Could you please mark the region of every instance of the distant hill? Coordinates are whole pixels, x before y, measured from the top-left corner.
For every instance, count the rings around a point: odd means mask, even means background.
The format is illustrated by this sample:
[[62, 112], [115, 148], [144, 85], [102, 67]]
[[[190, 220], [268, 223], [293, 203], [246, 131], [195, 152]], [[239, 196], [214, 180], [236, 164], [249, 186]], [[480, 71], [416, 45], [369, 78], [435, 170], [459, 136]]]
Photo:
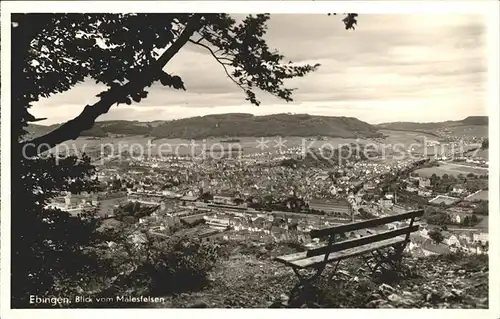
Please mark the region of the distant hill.
[[49, 132], [58, 127], [60, 125], [53, 125], [47, 126], [36, 124], [30, 124], [27, 129], [30, 135], [36, 136], [44, 134]]
[[[110, 121], [96, 122], [93, 127], [89, 130], [82, 132], [81, 136], [100, 137], [105, 137], [110, 135], [108, 134], [125, 135], [146, 135], [150, 134], [153, 127], [158, 125], [158, 121], [152, 122], [126, 121], [117, 120], [115, 121]], [[30, 124], [27, 129], [31, 136], [37, 136], [45, 134], [59, 127], [62, 124], [57, 124], [46, 126], [35, 124]], [[162, 120], [161, 123], [165, 123]]]
[[447, 127], [464, 126], [488, 126], [488, 116], [471, 116], [459, 121], [455, 121], [433, 122], [428, 123], [408, 122], [398, 122], [384, 123], [376, 125], [379, 129], [411, 130], [433, 130]]
[[[137, 121], [112, 121], [96, 122], [93, 128], [82, 133], [82, 136], [88, 136], [103, 137], [111, 134], [128, 135], [147, 135], [158, 138], [171, 138], [200, 139], [214, 137], [272, 136], [324, 136], [348, 138], [378, 137], [383, 135], [378, 132], [378, 128], [352, 117], [336, 117], [316, 116], [305, 114], [278, 114], [262, 116], [255, 116], [251, 114], [237, 113], [229, 113], [197, 117], [168, 121], [141, 122]], [[55, 129], [58, 125], [47, 126], [31, 125], [28, 129], [33, 135], [39, 135]]]
[[486, 116], [470, 116], [461, 121], [462, 125], [474, 125], [487, 126], [489, 122], [488, 121], [488, 117]]

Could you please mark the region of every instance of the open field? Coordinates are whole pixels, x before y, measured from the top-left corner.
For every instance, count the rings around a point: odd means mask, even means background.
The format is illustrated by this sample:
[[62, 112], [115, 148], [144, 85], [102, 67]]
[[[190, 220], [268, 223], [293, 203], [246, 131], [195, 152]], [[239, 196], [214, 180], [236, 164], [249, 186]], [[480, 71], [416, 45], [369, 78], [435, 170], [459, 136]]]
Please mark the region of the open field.
[[[200, 155], [203, 150], [218, 155], [222, 154], [227, 155], [231, 148], [233, 157], [241, 153], [242, 155], [269, 152], [285, 151], [290, 148], [296, 148], [300, 150], [310, 148], [319, 148], [332, 149], [349, 143], [365, 144], [371, 144], [371, 149], [380, 151], [384, 148], [385, 154], [406, 154], [410, 152], [414, 155], [425, 155], [430, 156], [459, 150], [451, 148], [448, 144], [432, 146], [426, 146], [426, 142], [437, 141], [436, 137], [423, 133], [404, 131], [380, 130], [387, 137], [383, 139], [362, 139], [329, 137], [322, 140], [315, 140], [308, 137], [291, 136], [279, 137], [263, 137], [264, 148], [261, 143], [261, 137], [239, 137], [211, 138], [200, 140], [174, 139], [156, 139], [142, 136], [110, 137], [97, 139], [85, 137], [81, 137], [73, 141], [69, 141], [58, 146], [59, 151], [66, 151], [93, 154], [99, 154], [106, 149], [116, 155], [126, 151], [131, 153], [149, 155], [166, 154], [191, 155]], [[222, 140], [236, 139], [240, 142], [221, 142]]]
[[442, 164], [438, 167], [431, 167], [419, 169], [414, 172], [418, 173], [421, 176], [425, 177], [429, 177], [435, 174], [438, 176], [442, 176], [445, 174], [457, 176], [460, 174], [466, 175], [470, 173], [479, 175], [488, 173], [488, 169], [483, 169], [464, 166], [460, 166], [452, 164]]
[[420, 137], [433, 138], [437, 138], [438, 136], [436, 133], [431, 130], [419, 129], [404, 129], [388, 128], [384, 128], [379, 130], [381, 132], [386, 135], [400, 134], [403, 135], [407, 134], [411, 135], [415, 135]]
[[481, 220], [475, 227], [479, 229], [488, 230], [489, 222], [489, 216], [480, 216]]
[[466, 199], [471, 201], [476, 200], [488, 200], [489, 198], [489, 194], [488, 190], [483, 190], [471, 196], [466, 198]]
[[429, 201], [429, 203], [439, 204], [442, 203], [446, 205], [450, 205], [455, 203], [460, 199], [454, 197], [442, 195], [439, 195]]
[[[248, 154], [264, 152], [274, 152], [279, 150], [279, 145], [280, 137], [264, 137], [265, 147], [259, 147], [259, 143], [260, 137], [245, 137], [237, 138], [239, 142], [222, 143], [221, 140], [228, 140], [232, 138], [212, 138], [201, 140], [169, 139], [154, 139], [141, 136], [129, 136], [121, 138], [106, 138], [96, 139], [78, 138], [77, 140], [65, 143], [59, 147], [60, 152], [68, 150], [72, 151], [77, 150], [80, 152], [100, 152], [107, 149], [112, 151], [113, 154], [118, 154], [124, 151], [156, 155], [160, 152], [164, 154], [175, 153], [181, 155], [198, 155], [204, 150], [210, 151], [214, 153], [220, 153], [223, 147], [226, 150], [230, 149], [237, 150], [241, 149], [243, 154]], [[308, 138], [292, 136], [294, 137], [281, 137], [281, 150], [298, 147], [301, 148], [314, 148], [323, 147], [331, 149], [350, 143], [368, 143], [368, 140], [359, 139], [329, 138], [319, 141], [313, 141]]]
[[480, 150], [475, 150], [467, 155], [473, 158], [481, 158], [487, 161], [489, 160], [489, 150], [487, 149], [478, 149]]
[[422, 143], [426, 140], [438, 140], [435, 136], [421, 132], [402, 131], [394, 130], [387, 130], [383, 129], [379, 131], [387, 136], [384, 143], [392, 144], [401, 143], [405, 145], [409, 145], [415, 143]]
[[446, 130], [448, 134], [460, 137], [488, 137], [488, 126], [484, 125], [465, 125], [463, 126], [450, 127], [446, 129]]
[[435, 122], [432, 126], [424, 125], [420, 127], [408, 128], [398, 128], [392, 127], [390, 128], [386, 127], [379, 130], [386, 135], [389, 131], [390, 134], [399, 132], [403, 134], [406, 133], [411, 133], [416, 134], [420, 136], [425, 136], [428, 138], [435, 138], [439, 136], [447, 135], [449, 136], [451, 135], [459, 137], [488, 137], [488, 125], [455, 125], [451, 126], [447, 125], [441, 125]]
[[[238, 137], [210, 138], [201, 140], [173, 139], [154, 139], [150, 137], [138, 136], [125, 136], [127, 137], [113, 138], [109, 137], [96, 139], [95, 138], [81, 137], [73, 141], [69, 141], [58, 146], [59, 151], [64, 151], [68, 150], [72, 151], [77, 150], [80, 152], [91, 152], [100, 151], [106, 149], [112, 149], [115, 154], [121, 151], [138, 151], [142, 149], [147, 150], [149, 144], [151, 149], [151, 154], [155, 154], [161, 151], [167, 154], [169, 150], [173, 151], [178, 150], [180, 154], [188, 154], [193, 149], [198, 153], [203, 149], [208, 149], [216, 152], [220, 150], [220, 144], [227, 148], [236, 148], [241, 147], [244, 153], [250, 153], [275, 151], [280, 138], [277, 136], [271, 137], [264, 137], [267, 148], [262, 149], [258, 147], [261, 137]], [[322, 146], [327, 147], [333, 146], [335, 148], [344, 144], [355, 143], [366, 144], [368, 143], [390, 145], [402, 145], [405, 147], [423, 145], [424, 137], [430, 140], [430, 136], [426, 137], [421, 134], [409, 132], [389, 131], [383, 131], [388, 137], [384, 140], [380, 140], [345, 138], [328, 137], [323, 140], [319, 140], [313, 141], [310, 137], [287, 136], [281, 138], [284, 146], [282, 149], [296, 147], [308, 147], [317, 148]], [[238, 138], [239, 142], [227, 143], [221, 143], [222, 140], [230, 140]], [[193, 147], [191, 143], [195, 143]]]

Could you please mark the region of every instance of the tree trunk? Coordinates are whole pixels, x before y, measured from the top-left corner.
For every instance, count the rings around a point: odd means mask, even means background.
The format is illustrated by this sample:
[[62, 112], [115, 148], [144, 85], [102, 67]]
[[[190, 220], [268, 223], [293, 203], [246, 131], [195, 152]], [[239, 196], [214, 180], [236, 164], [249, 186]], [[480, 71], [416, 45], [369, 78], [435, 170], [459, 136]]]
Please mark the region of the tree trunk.
[[112, 105], [126, 97], [131, 93], [142, 89], [149, 85], [156, 74], [155, 72], [161, 72], [162, 68], [169, 62], [188, 41], [193, 34], [200, 27], [201, 15], [193, 15], [183, 31], [176, 41], [164, 52], [153, 66], [142, 71], [137, 79], [132, 80], [126, 84], [110, 91], [106, 94], [102, 96], [98, 102], [92, 105], [87, 105], [79, 115], [65, 123], [58, 128], [43, 136], [24, 142], [20, 145], [24, 156], [29, 157], [36, 156], [67, 140], [73, 140], [79, 137], [82, 131], [92, 128], [96, 120], [99, 116], [108, 112]]

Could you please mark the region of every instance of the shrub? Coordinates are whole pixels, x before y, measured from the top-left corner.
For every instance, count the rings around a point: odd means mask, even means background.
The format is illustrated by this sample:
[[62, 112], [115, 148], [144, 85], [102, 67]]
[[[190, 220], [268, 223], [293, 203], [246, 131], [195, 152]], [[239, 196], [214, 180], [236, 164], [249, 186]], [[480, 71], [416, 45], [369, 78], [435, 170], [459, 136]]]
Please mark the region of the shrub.
[[113, 284], [112, 289], [102, 294], [108, 295], [131, 290], [135, 293], [139, 291], [154, 296], [165, 295], [198, 290], [204, 287], [208, 282], [209, 273], [224, 255], [222, 247], [216, 244], [203, 244], [197, 239], [182, 237], [176, 237], [160, 238], [151, 236], [148, 232], [143, 232], [143, 240], [140, 244], [124, 240], [119, 243], [119, 247], [113, 253], [112, 259], [116, 262], [115, 266], [120, 274]]
[[144, 263], [137, 268], [137, 273], [146, 275], [145, 280], [150, 294], [154, 295], [174, 293], [197, 290], [202, 288], [208, 281], [208, 274], [215, 266], [221, 255], [221, 250], [219, 246], [215, 245], [202, 245], [199, 240], [195, 240], [186, 238], [174, 238], [168, 240], [156, 241], [150, 249], [148, 257]]
[[[344, 280], [336, 282], [335, 289], [332, 289], [332, 283], [324, 280], [322, 280], [314, 287], [312, 291], [305, 292], [306, 296], [304, 297], [309, 305], [319, 305], [324, 308], [355, 308], [364, 307], [368, 299], [377, 290], [378, 284], [370, 280], [361, 280], [357, 282]], [[293, 302], [300, 304], [301, 300], [294, 300], [299, 298], [294, 298]]]
[[280, 243], [280, 244], [290, 248], [298, 252], [305, 251], [306, 249], [304, 245], [297, 240], [293, 239], [289, 239]]
[[434, 229], [428, 233], [429, 237], [437, 244], [439, 244], [444, 240], [444, 236], [443, 235], [438, 229]]
[[488, 255], [485, 254], [483, 255], [468, 256], [466, 257], [461, 259], [459, 263], [463, 265], [463, 267], [469, 270], [473, 271], [477, 271], [485, 267], [488, 269], [488, 264], [489, 260], [488, 259]]
[[433, 255], [434, 259], [441, 260], [449, 261], [455, 264], [459, 265], [463, 268], [473, 271], [479, 270], [485, 267], [488, 268], [488, 255], [484, 254], [485, 255], [469, 255], [461, 251], [457, 252], [434, 256]]

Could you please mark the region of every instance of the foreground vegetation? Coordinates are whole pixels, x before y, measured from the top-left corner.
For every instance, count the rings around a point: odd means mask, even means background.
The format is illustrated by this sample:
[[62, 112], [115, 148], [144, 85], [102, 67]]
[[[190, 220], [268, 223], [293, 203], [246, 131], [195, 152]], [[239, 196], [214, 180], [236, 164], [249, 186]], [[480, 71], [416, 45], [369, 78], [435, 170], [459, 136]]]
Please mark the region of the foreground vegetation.
[[[404, 260], [406, 271], [404, 276], [388, 272], [371, 274], [361, 259], [350, 259], [342, 262], [338, 272], [330, 279], [331, 269], [327, 268], [320, 281], [315, 284], [312, 290], [298, 295], [290, 295], [291, 290], [298, 280], [291, 269], [273, 261], [273, 257], [305, 250], [297, 242], [259, 243], [248, 240], [232, 241], [209, 245], [202, 245], [195, 240], [173, 236], [168, 239], [151, 238], [143, 231], [144, 241], [140, 244], [121, 242], [108, 249], [103, 249], [111, 260], [115, 274], [110, 281], [101, 281], [92, 294], [93, 302], [68, 305], [79, 307], [116, 307], [197, 308], [377, 308], [488, 308], [488, 259], [486, 255], [470, 256], [459, 253], [421, 258], [407, 256]], [[119, 302], [94, 302], [99, 298], [111, 297], [116, 300], [115, 296], [135, 296], [162, 297], [156, 302], [131, 303]], [[88, 291], [89, 286], [78, 289]]]
[[341, 262], [341, 270], [331, 280], [327, 279], [329, 274], [327, 270], [313, 292], [307, 303], [302, 303], [298, 297], [289, 295], [291, 289], [298, 280], [291, 269], [271, 260], [273, 256], [290, 253], [302, 249], [293, 243], [259, 245], [252, 243], [232, 243], [227, 248], [232, 251], [231, 255], [218, 264], [211, 273], [209, 285], [201, 291], [170, 296], [164, 304], [151, 304], [152, 307], [226, 307], [262, 308], [269, 307], [292, 308], [296, 307], [337, 308], [413, 308], [417, 307], [440, 308], [488, 308], [488, 260], [486, 256], [468, 256], [457, 254], [417, 258], [407, 257], [405, 261], [410, 272], [406, 277], [396, 277], [391, 274], [382, 274], [372, 277], [362, 262], [357, 259], [351, 259]]

